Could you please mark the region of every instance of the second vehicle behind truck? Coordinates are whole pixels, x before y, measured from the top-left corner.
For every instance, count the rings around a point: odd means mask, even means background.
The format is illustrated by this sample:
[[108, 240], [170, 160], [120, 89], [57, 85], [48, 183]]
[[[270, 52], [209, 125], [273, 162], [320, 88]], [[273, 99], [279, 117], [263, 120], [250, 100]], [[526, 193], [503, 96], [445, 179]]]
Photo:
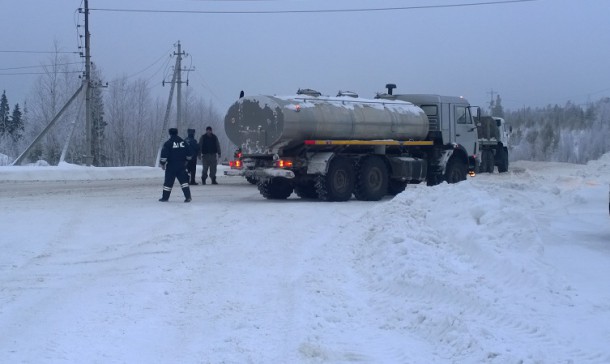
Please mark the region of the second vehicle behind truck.
[[479, 166], [478, 171], [482, 173], [492, 173], [497, 165], [498, 172], [502, 173], [508, 171], [509, 159], [509, 141], [511, 129], [506, 123], [504, 119], [499, 117], [486, 116], [482, 116], [475, 119], [478, 131], [479, 159]]

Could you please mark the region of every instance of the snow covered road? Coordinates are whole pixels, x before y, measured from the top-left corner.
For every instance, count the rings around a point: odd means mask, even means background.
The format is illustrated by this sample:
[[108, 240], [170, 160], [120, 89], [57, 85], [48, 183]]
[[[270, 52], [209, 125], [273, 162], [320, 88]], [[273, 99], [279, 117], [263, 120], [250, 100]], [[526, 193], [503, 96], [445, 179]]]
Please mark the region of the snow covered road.
[[0, 357], [6, 363], [393, 363], [610, 363], [610, 219], [607, 213], [610, 154], [602, 159], [586, 166], [524, 162], [514, 163], [509, 174], [480, 175], [458, 185], [412, 186], [395, 198], [376, 202], [329, 203], [291, 198], [286, 201], [265, 201], [254, 187], [240, 178], [220, 177], [218, 186], [192, 186], [193, 202], [185, 205], [177, 184], [168, 203], [160, 203], [162, 173], [146, 166], [120, 169], [43, 167], [0, 167], [0, 249]]

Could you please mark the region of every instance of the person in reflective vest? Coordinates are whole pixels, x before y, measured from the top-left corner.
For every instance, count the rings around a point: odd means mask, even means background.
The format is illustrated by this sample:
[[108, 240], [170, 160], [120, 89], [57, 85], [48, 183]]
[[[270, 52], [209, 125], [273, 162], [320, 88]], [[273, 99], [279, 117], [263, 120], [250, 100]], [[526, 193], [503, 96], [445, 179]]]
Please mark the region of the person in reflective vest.
[[188, 182], [188, 175], [186, 170], [188, 161], [193, 158], [188, 149], [184, 140], [178, 136], [178, 132], [176, 128], [170, 128], [169, 133], [170, 137], [163, 145], [161, 153], [160, 166], [165, 172], [165, 180], [164, 180], [162, 196], [159, 201], [164, 202], [168, 201], [176, 178], [178, 179], [185, 198], [184, 202], [191, 202], [191, 194]]

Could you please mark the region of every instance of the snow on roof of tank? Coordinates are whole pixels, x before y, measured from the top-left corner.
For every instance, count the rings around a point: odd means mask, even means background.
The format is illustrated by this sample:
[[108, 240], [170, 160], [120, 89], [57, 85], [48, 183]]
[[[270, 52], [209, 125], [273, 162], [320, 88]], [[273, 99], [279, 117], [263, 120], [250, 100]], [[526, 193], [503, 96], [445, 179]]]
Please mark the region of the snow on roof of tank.
[[321, 102], [331, 104], [336, 107], [343, 107], [349, 109], [353, 109], [357, 106], [368, 106], [374, 108], [383, 109], [385, 108], [400, 112], [414, 112], [419, 113], [420, 109], [410, 102], [401, 100], [373, 99], [349, 96], [321, 96], [299, 95], [291, 95], [287, 96], [272, 96], [278, 99], [292, 103], [284, 107], [292, 109], [296, 107], [293, 103], [297, 103], [302, 108], [311, 107], [315, 107], [316, 103]]

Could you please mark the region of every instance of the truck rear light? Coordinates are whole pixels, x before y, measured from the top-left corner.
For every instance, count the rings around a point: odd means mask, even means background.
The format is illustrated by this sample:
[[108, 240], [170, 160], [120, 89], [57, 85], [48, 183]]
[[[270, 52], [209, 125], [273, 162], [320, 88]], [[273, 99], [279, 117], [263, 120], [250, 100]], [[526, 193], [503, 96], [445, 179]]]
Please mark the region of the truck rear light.
[[276, 162], [276, 166], [280, 168], [292, 168], [293, 166], [293, 161], [289, 160], [281, 159], [277, 161]]
[[229, 162], [229, 166], [232, 168], [238, 169], [242, 168], [243, 165], [241, 160], [233, 160]]

